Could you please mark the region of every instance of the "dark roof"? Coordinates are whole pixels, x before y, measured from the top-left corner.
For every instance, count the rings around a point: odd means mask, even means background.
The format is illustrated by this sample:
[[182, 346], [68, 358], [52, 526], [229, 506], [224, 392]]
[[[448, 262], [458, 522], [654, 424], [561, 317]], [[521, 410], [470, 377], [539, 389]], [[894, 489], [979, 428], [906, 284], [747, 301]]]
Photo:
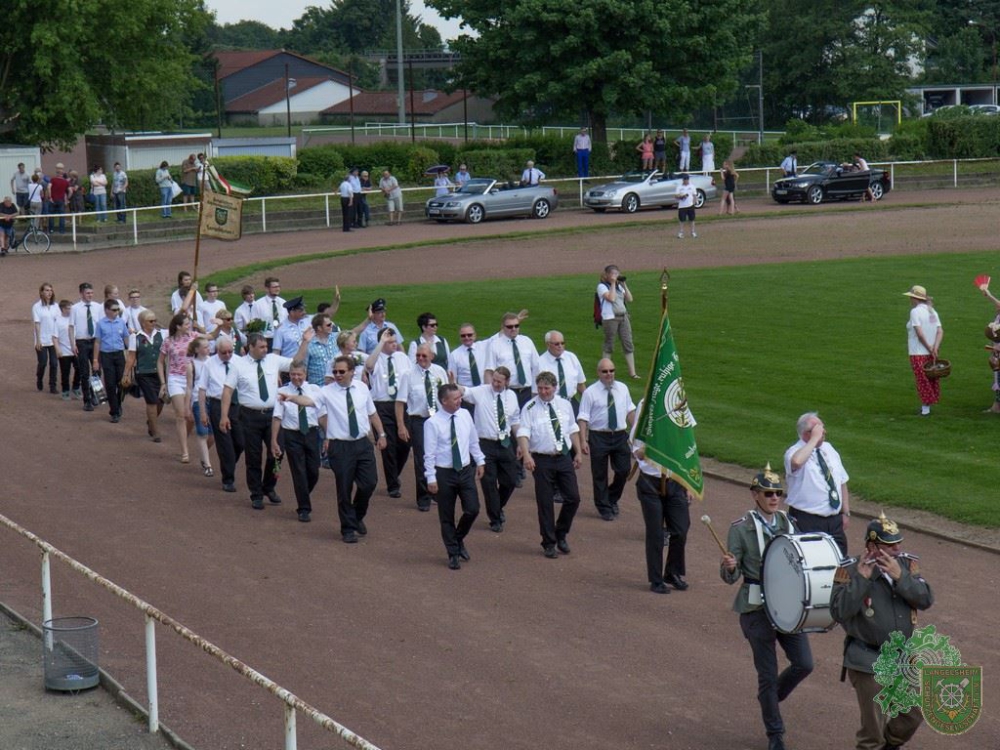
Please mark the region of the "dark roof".
[[[396, 91], [378, 91], [376, 92], [363, 92], [355, 95], [353, 101], [353, 110], [355, 114], [376, 115], [391, 115], [398, 112], [397, 95]], [[463, 100], [463, 94], [461, 90], [448, 94], [442, 91], [433, 90], [413, 91], [413, 109], [415, 115], [432, 115]], [[324, 110], [320, 114], [349, 114], [351, 110], [351, 100], [346, 100]], [[410, 110], [410, 95], [407, 91], [405, 103], [407, 114]]]
[[311, 58], [286, 50], [278, 49], [276, 50], [232, 51], [215, 51], [211, 53], [219, 62], [219, 80], [224, 79], [229, 76], [281, 54], [289, 55], [328, 69], [337, 76], [346, 80], [349, 74]]
[[[262, 109], [285, 100], [285, 83], [284, 78], [280, 78], [226, 103], [225, 108], [228, 113], [256, 113]], [[328, 77], [300, 77], [295, 79], [297, 84], [291, 91], [292, 98], [318, 85], [334, 80]]]

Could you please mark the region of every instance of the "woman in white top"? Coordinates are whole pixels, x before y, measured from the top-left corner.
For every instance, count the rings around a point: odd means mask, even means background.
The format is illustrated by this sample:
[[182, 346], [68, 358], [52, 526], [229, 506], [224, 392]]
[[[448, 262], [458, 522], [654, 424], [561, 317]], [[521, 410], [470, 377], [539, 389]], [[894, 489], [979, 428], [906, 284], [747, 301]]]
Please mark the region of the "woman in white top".
[[439, 197], [448, 195], [451, 189], [454, 185], [448, 177], [446, 173], [440, 173], [435, 179], [434, 184], [436, 189], [435, 196]]
[[903, 295], [911, 298], [911, 311], [907, 325], [909, 357], [921, 403], [921, 416], [930, 415], [931, 407], [939, 401], [940, 393], [940, 380], [927, 378], [924, 369], [925, 365], [937, 360], [943, 331], [937, 312], [933, 307], [933, 298], [929, 297], [924, 286], [915, 285]]
[[634, 379], [639, 377], [636, 371], [631, 325], [626, 303], [631, 303], [633, 298], [617, 265], [609, 265], [604, 270], [597, 287], [596, 292], [600, 305], [600, 317], [604, 334], [603, 357], [612, 360], [615, 338], [619, 339], [630, 377]]
[[32, 306], [32, 317], [34, 328], [34, 343], [37, 357], [36, 380], [36, 387], [38, 391], [42, 391], [45, 372], [47, 365], [49, 370], [49, 391], [53, 394], [57, 394], [57, 369], [58, 361], [52, 337], [56, 334], [56, 325], [57, 319], [60, 315], [60, 309], [55, 297], [52, 285], [46, 282], [39, 287], [39, 300]]
[[162, 208], [161, 215], [162, 218], [171, 218], [171, 208], [170, 208], [173, 198], [173, 179], [169, 170], [169, 164], [165, 159], [161, 163], [155, 174], [154, 178], [161, 195], [161, 204]]
[[419, 345], [426, 344], [434, 351], [433, 363], [438, 365], [447, 370], [450, 347], [445, 339], [437, 335], [439, 323], [434, 313], [426, 312], [418, 316], [417, 321], [418, 326], [421, 330], [421, 334], [410, 343], [408, 351], [408, 356], [412, 363], [416, 363], [416, 352]]
[[[34, 216], [42, 214], [45, 192], [45, 187], [38, 173], [32, 175], [28, 190], [29, 213]], [[32, 224], [37, 230], [38, 226], [38, 219], [32, 219]]]
[[108, 180], [101, 165], [95, 165], [89, 177], [90, 185], [90, 192], [94, 199], [94, 209], [97, 213], [97, 222], [107, 222], [107, 190]]

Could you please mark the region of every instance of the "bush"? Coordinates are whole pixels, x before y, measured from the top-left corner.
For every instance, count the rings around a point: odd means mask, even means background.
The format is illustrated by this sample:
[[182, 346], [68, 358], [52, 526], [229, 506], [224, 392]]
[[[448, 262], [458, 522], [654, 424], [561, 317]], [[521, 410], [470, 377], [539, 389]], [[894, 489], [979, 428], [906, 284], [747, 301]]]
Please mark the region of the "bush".
[[743, 157], [738, 160], [739, 167], [777, 167], [790, 151], [796, 150], [798, 165], [805, 166], [816, 161], [828, 161], [841, 162], [850, 161], [855, 152], [861, 153], [868, 162], [890, 160], [890, 142], [877, 139], [840, 139], [834, 140], [786, 144], [765, 143], [763, 146], [755, 144], [748, 147]]
[[292, 186], [296, 191], [317, 192], [331, 192], [331, 181], [319, 175], [302, 172], [298, 172], [292, 180]]
[[411, 182], [418, 183], [425, 181], [427, 178], [424, 173], [431, 166], [441, 163], [440, 158], [437, 151], [423, 146], [416, 146], [410, 148], [409, 158], [403, 173], [403, 178]]
[[929, 118], [927, 146], [929, 152], [936, 158], [992, 158], [1000, 156], [1000, 117], [992, 116], [975, 115], [953, 118], [936, 115]]
[[218, 157], [212, 162], [221, 176], [228, 180], [244, 184], [252, 189], [254, 195], [271, 195], [290, 190], [293, 186], [293, 181], [298, 169], [297, 160], [285, 157], [250, 156]]
[[536, 153], [531, 149], [527, 148], [473, 150], [460, 152], [457, 161], [466, 163], [474, 176], [481, 177], [491, 177], [497, 179], [519, 179], [527, 160], [536, 160]]
[[325, 145], [316, 147], [301, 149], [298, 153], [298, 172], [317, 176], [327, 184], [334, 180], [339, 181], [345, 172], [345, 165], [344, 158], [338, 147], [330, 145]]

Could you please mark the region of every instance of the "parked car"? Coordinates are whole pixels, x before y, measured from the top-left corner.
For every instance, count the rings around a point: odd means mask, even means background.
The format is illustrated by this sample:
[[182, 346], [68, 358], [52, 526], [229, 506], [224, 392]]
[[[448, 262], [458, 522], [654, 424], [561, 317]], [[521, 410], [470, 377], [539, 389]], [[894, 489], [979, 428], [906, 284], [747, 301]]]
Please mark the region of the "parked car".
[[771, 194], [774, 200], [783, 204], [792, 201], [800, 201], [804, 203], [819, 204], [825, 199], [834, 198], [843, 200], [862, 197], [870, 186], [875, 199], [881, 199], [890, 189], [889, 173], [879, 169], [871, 169], [864, 171], [853, 170], [831, 162], [818, 162], [810, 165], [795, 177], [780, 178], [772, 185]]
[[[619, 180], [592, 188], [584, 194], [583, 204], [597, 212], [603, 212], [609, 209], [618, 209], [626, 213], [633, 213], [645, 206], [668, 207], [677, 205], [676, 192], [682, 181], [680, 174], [665, 174], [655, 169], [654, 171], [631, 171], [624, 174]], [[707, 200], [714, 199], [717, 195], [714, 179], [710, 176], [694, 174], [690, 176], [690, 184], [697, 189], [695, 208], [701, 208]]]
[[968, 109], [980, 114], [994, 116], [1000, 115], [1000, 105], [994, 104], [978, 104], [974, 105], [970, 105]]
[[558, 194], [555, 188], [543, 185], [531, 186], [522, 186], [517, 183], [486, 178], [473, 178], [453, 193], [429, 199], [425, 206], [425, 213], [428, 218], [441, 222], [456, 220], [477, 224], [487, 218], [510, 216], [523, 216], [540, 219], [546, 218], [558, 206]]

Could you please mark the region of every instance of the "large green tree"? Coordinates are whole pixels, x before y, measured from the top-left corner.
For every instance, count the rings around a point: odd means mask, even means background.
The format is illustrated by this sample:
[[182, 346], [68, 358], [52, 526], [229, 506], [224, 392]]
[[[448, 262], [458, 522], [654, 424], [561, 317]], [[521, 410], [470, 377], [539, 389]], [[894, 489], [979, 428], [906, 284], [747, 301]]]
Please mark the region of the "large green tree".
[[999, 73], [997, 56], [1000, 39], [1000, 0], [939, 0], [935, 6], [933, 26], [934, 36], [928, 40], [927, 58], [923, 80], [927, 83], [979, 83], [988, 81], [997, 82]]
[[712, 105], [736, 89], [738, 71], [750, 62], [761, 17], [757, 0], [677, 0], [669, 4], [646, 0], [428, 0], [445, 18], [460, 18], [476, 35], [463, 34], [450, 45], [462, 54], [459, 84], [481, 94], [498, 96], [497, 111], [502, 116], [523, 121], [540, 121], [554, 115], [577, 117], [584, 112], [596, 142], [606, 142], [606, 119], [613, 114], [642, 115], [646, 110], [683, 120], [694, 108]]
[[[327, 7], [310, 6], [300, 18], [296, 19], [287, 35], [288, 47], [303, 54], [314, 55], [325, 52], [346, 55], [355, 55], [371, 50], [396, 49], [396, 27], [395, 0], [333, 0]], [[439, 32], [433, 27], [422, 23], [420, 17], [410, 14], [409, 0], [402, 0], [404, 48], [409, 49], [441, 49], [442, 42]]]
[[198, 86], [192, 71], [196, 58], [190, 49], [210, 19], [200, 0], [16, 0], [5, 0], [0, 13], [0, 122], [6, 139], [29, 144], [71, 144], [86, 130], [102, 120], [119, 127], [148, 128], [173, 124], [186, 108], [192, 87]]

